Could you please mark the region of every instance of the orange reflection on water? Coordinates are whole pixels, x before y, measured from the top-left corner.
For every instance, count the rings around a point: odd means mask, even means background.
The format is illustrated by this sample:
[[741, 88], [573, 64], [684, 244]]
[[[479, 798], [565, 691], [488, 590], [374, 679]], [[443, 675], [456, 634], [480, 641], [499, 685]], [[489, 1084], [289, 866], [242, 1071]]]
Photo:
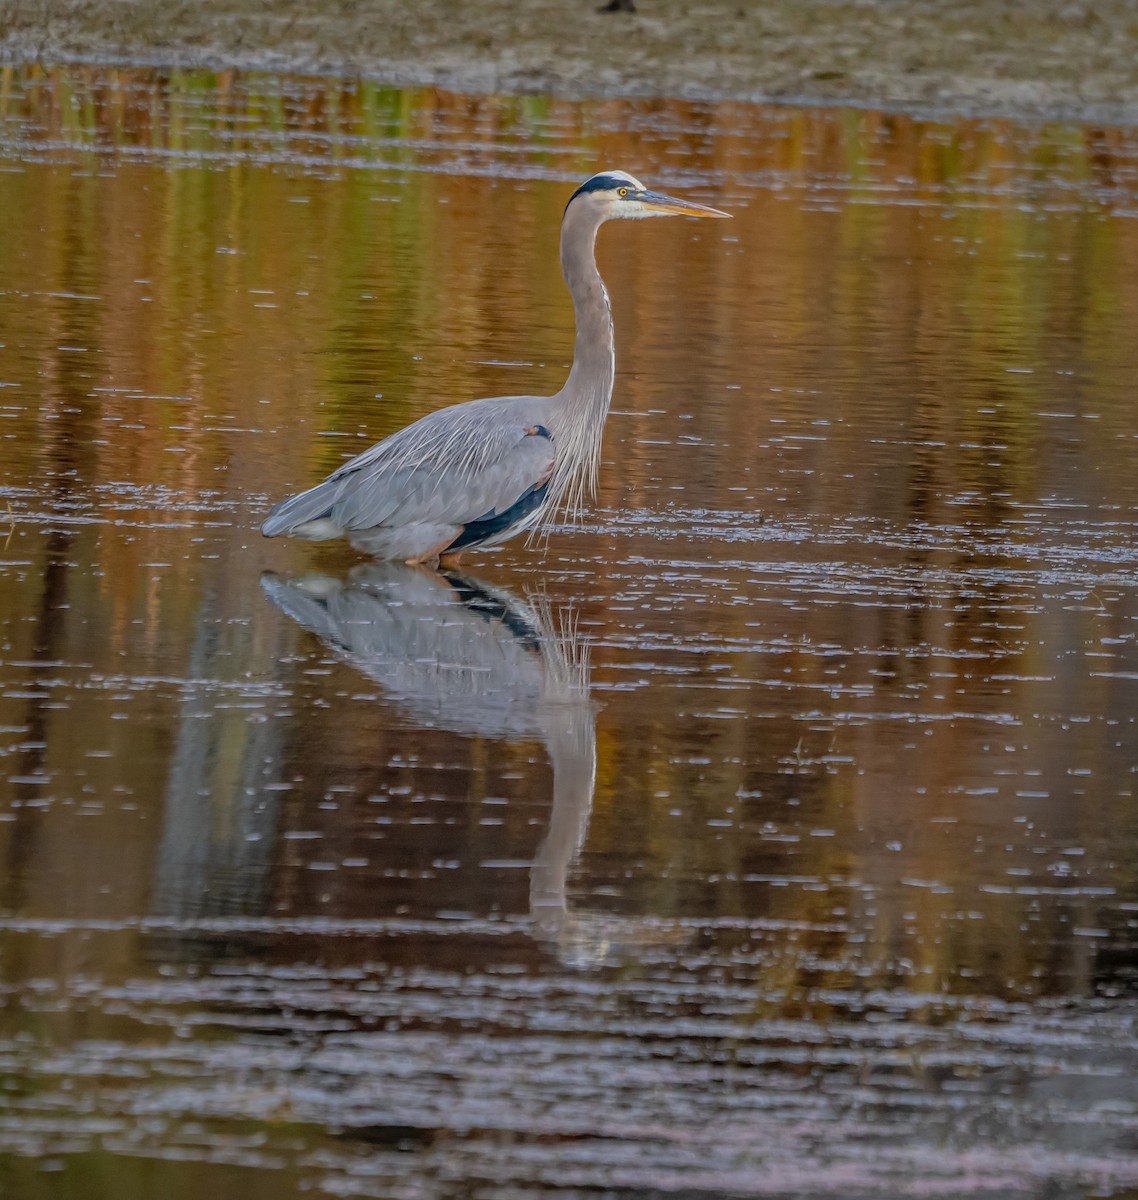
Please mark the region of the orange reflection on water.
[[[1061, 997], [1111, 1112], [1126, 1106], [1097, 1073], [1104, 1044], [1130, 1055], [1124, 1000], [1134, 978], [1138, 767], [1133, 395], [1138, 324], [1138, 145], [1132, 131], [664, 101], [572, 103], [396, 91], [361, 82], [139, 71], [7, 71], [0, 82], [0, 922], [7, 1038], [102, 1039], [128, 1062], [156, 1023], [311, 1020], [315, 1039], [389, 1028], [375, 1079], [412, 1109], [398, 1029], [445, 1030], [461, 1075], [505, 1029], [568, 1028], [572, 1054], [663, 1052], [696, 1019], [688, 1060], [710, 1070], [729, 1041], [750, 1086], [784, 1097], [818, 1074], [839, 1108], [834, 1146], [855, 1146], [840, 1105], [866, 1087], [890, 1113], [903, 1110], [889, 1073], [935, 1093], [945, 1079], [963, 1089], [1013, 1067], [1050, 1079], [1079, 1073], [1040, 1056]], [[486, 394], [555, 390], [573, 346], [555, 231], [572, 182], [602, 165], [720, 204], [736, 215], [712, 230], [683, 221], [610, 228], [599, 250], [617, 315], [618, 380], [597, 507], [547, 551], [515, 544], [474, 566], [474, 579], [351, 578], [350, 550], [264, 542], [255, 533], [269, 501], [317, 478], [369, 442], [441, 404]], [[427, 585], [460, 642], [441, 652], [364, 637]], [[613, 1116], [629, 1147], [659, 1090], [692, 1102], [702, 1121], [728, 1120], [692, 1081], [630, 1091], [632, 1112]], [[936, 1041], [938, 1027], [993, 1021], [991, 1054]], [[562, 662], [584, 663], [559, 724], [543, 708]], [[262, 570], [282, 587], [314, 571], [307, 608], [262, 598]], [[470, 648], [491, 648], [529, 689], [524, 697], [492, 679]], [[206, 1091], [227, 1066], [194, 1057], [184, 1068]], [[1122, 1158], [1099, 1146], [1094, 1178], [1125, 1179]], [[773, 1125], [739, 1126], [740, 1144], [792, 1138]], [[748, 1192], [740, 1177], [719, 1172], [699, 1185]], [[252, 1115], [226, 1091], [202, 1109]], [[541, 1104], [570, 1103], [543, 1075]]]

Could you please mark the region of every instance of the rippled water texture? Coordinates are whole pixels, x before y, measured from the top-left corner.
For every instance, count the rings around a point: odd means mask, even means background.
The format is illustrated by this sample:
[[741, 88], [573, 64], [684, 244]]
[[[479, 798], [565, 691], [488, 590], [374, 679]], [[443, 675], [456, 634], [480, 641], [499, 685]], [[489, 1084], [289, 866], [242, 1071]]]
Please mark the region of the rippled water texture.
[[[305, 1190], [341, 1197], [617, 1195], [1087, 1197], [1138, 1192], [1138, 552], [1138, 131], [672, 102], [568, 103], [406, 92], [335, 80], [89, 71], [0, 75], [0, 1192], [25, 1200], [197, 1196], [265, 1200]], [[604, 165], [733, 211], [733, 223], [655, 222], [606, 228], [599, 248], [618, 323], [618, 380], [598, 502], [580, 528], [471, 559], [470, 574], [448, 576], [364, 563], [347, 548], [264, 541], [255, 530], [268, 505], [415, 416], [454, 399], [557, 389], [572, 351], [572, 317], [556, 258], [556, 227], [573, 184]]]

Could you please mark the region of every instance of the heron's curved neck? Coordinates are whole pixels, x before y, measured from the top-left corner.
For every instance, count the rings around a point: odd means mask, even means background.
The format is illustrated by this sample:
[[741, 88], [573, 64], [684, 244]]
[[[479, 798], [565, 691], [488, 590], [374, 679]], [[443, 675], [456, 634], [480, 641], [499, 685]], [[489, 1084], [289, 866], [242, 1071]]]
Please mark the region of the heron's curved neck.
[[562, 390], [562, 395], [569, 398], [603, 395], [606, 407], [612, 391], [614, 368], [614, 334], [610, 302], [595, 261], [595, 241], [599, 225], [591, 213], [570, 209], [563, 223], [560, 248], [563, 273], [574, 302], [576, 322], [574, 359], [568, 380]]
[[553, 399], [553, 432], [558, 445], [557, 477], [553, 491], [556, 503], [574, 511], [595, 488], [603, 427], [611, 400], [615, 369], [614, 332], [609, 298], [595, 262], [595, 241], [600, 222], [590, 210], [570, 205], [562, 225], [560, 248], [563, 273], [575, 307], [576, 333], [573, 363], [566, 383]]

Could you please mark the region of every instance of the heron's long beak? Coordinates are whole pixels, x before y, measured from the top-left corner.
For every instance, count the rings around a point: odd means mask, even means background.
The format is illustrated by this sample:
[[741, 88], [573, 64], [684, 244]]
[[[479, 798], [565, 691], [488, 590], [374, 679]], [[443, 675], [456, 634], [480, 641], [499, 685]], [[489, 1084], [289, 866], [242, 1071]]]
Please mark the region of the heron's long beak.
[[733, 215], [714, 208], [660, 193], [646, 190], [637, 192], [630, 192], [626, 199], [637, 201], [642, 211], [648, 214], [671, 215], [682, 215], [705, 218], [729, 218]]

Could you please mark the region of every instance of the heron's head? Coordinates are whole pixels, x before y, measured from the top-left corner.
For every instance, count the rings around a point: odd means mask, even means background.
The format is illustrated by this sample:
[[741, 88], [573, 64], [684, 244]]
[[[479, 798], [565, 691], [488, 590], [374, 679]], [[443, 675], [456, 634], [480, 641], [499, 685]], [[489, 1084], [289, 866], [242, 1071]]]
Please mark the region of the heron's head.
[[609, 170], [592, 176], [579, 187], [567, 203], [566, 213], [573, 206], [587, 206], [598, 222], [611, 219], [637, 219], [653, 217], [683, 215], [697, 217], [726, 218], [732, 215], [713, 208], [650, 190], [628, 173], [618, 170]]

